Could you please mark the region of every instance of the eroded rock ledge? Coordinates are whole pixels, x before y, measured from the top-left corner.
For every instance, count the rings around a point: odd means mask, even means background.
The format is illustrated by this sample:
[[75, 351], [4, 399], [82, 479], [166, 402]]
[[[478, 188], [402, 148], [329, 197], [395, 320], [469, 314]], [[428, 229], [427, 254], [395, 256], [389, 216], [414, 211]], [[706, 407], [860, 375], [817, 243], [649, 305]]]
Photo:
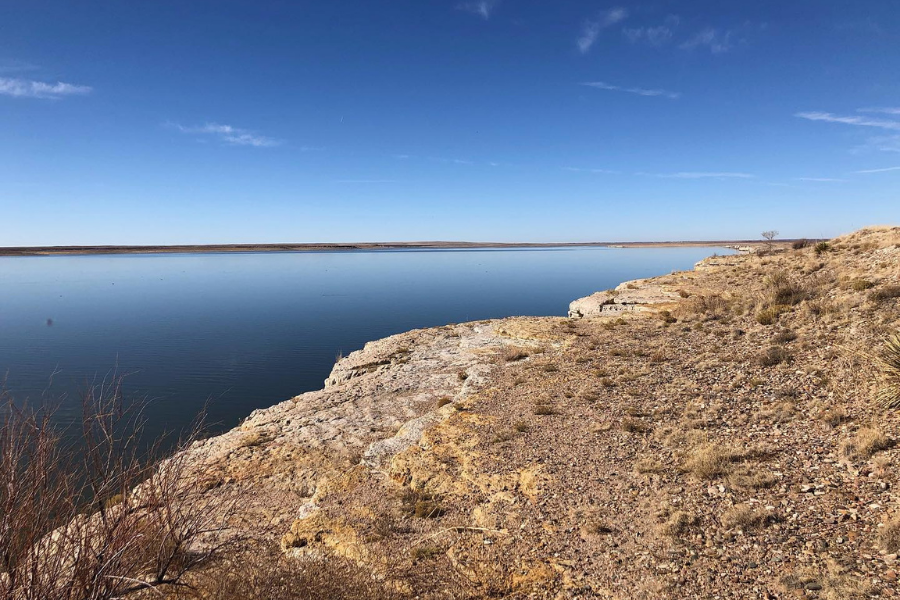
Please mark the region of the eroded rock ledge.
[[[503, 321], [487, 321], [411, 331], [367, 343], [364, 348], [337, 361], [322, 390], [305, 393], [273, 406], [253, 411], [239, 427], [216, 437], [197, 442], [188, 450], [211, 494], [241, 495], [249, 510], [243, 510], [231, 534], [253, 536], [279, 535], [281, 525], [316, 512], [316, 493], [325, 482], [356, 466], [384, 470], [394, 456], [420, 441], [425, 431], [454, 413], [467, 398], [484, 387], [507, 346], [538, 347], [542, 342], [527, 336], [529, 319], [511, 319]], [[523, 337], [511, 336], [511, 332], [524, 331]]]

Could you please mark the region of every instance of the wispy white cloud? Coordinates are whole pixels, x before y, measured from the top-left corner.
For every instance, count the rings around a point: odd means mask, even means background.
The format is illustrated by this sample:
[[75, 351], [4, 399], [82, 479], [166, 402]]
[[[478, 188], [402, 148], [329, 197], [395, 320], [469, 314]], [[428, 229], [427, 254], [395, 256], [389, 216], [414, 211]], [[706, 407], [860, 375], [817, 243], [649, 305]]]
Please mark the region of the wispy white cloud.
[[429, 160], [436, 162], [448, 164], [465, 165], [470, 166], [475, 164], [473, 161], [465, 159], [455, 158], [433, 157], [428, 157], [428, 161]]
[[591, 168], [583, 168], [567, 166], [568, 167], [563, 167], [563, 170], [571, 172], [585, 173], [602, 174], [619, 174], [620, 171], [611, 170], [607, 169]]
[[405, 161], [427, 161], [449, 165], [471, 166], [482, 167], [480, 166], [499, 167], [516, 167], [514, 163], [503, 161], [494, 160], [476, 161], [463, 158], [459, 158], [435, 156], [425, 156], [402, 153], [390, 155], [395, 159]]
[[670, 42], [674, 36], [674, 31], [680, 23], [680, 18], [675, 15], [670, 15], [664, 20], [663, 24], [653, 27], [623, 28], [623, 35], [632, 43], [647, 43], [653, 46], [661, 46]]
[[885, 136], [877, 136], [868, 138], [865, 144], [853, 149], [854, 154], [864, 151], [869, 151], [896, 152], [900, 153], [900, 135], [889, 135]]
[[457, 9], [475, 14], [486, 20], [488, 20], [496, 7], [499, 4], [500, 0], [478, 0], [480, 1], [464, 2], [457, 5]]
[[796, 181], [812, 182], [831, 183], [843, 183], [849, 180], [838, 178], [831, 178], [809, 177], [798, 177], [793, 179]]
[[725, 179], [731, 178], [740, 179], [750, 179], [755, 178], [755, 175], [739, 172], [691, 172], [661, 173], [648, 173], [640, 172], [636, 175], [653, 176], [663, 178], [692, 179], [704, 179], [708, 178]]
[[281, 141], [276, 139], [260, 135], [248, 130], [218, 123], [207, 123], [201, 126], [185, 126], [175, 123], [167, 123], [167, 125], [183, 133], [211, 137], [229, 145], [260, 147], [268, 147], [280, 145]]
[[900, 171], [900, 166], [896, 166], [898, 167], [893, 167], [885, 168], [864, 170], [856, 171], [856, 173], [861, 174], [867, 174], [880, 173], [894, 171]]
[[894, 115], [900, 115], [900, 107], [871, 107], [869, 108], [862, 108], [857, 110], [857, 112], [868, 113], [876, 113]]
[[12, 59], [0, 59], [0, 73], [15, 73], [20, 72], [35, 71], [39, 69], [38, 65], [24, 61]]
[[900, 130], [900, 121], [893, 120], [872, 118], [860, 116], [846, 116], [836, 115], [831, 113], [814, 111], [815, 112], [804, 112], [796, 113], [795, 116], [801, 118], [813, 121], [818, 121], [859, 126], [873, 127], [894, 130]]
[[596, 18], [587, 20], [583, 25], [581, 33], [576, 41], [576, 45], [582, 54], [586, 54], [595, 43], [599, 37], [602, 30], [618, 23], [627, 18], [628, 14], [627, 9], [616, 7], [600, 13]]
[[14, 78], [0, 77], [0, 94], [14, 97], [52, 99], [58, 99], [68, 96], [89, 94], [92, 90], [90, 86], [77, 85], [61, 82], [52, 83]]
[[671, 99], [677, 99], [681, 97], [681, 93], [660, 89], [651, 89], [632, 87], [626, 87], [614, 85], [603, 82], [584, 82], [581, 85], [603, 90], [620, 92], [624, 92], [637, 95], [649, 97], [663, 97]]
[[713, 54], [720, 54], [729, 51], [732, 47], [732, 31], [721, 31], [715, 28], [707, 28], [697, 34], [680, 45], [679, 48], [684, 49], [692, 49], [700, 47], [708, 47]]

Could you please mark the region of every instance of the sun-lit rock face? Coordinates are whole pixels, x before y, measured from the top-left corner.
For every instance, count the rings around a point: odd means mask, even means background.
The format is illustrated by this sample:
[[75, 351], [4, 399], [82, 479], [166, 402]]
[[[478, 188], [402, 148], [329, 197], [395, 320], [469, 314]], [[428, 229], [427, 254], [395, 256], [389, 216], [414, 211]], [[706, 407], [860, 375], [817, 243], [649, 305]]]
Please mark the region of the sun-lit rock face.
[[610, 291], [598, 292], [570, 303], [568, 314], [570, 318], [578, 318], [600, 316], [616, 316], [622, 313], [637, 312], [648, 310], [649, 306], [677, 302], [678, 294], [664, 286], [655, 285], [644, 280], [637, 280], [632, 282], [627, 282]]

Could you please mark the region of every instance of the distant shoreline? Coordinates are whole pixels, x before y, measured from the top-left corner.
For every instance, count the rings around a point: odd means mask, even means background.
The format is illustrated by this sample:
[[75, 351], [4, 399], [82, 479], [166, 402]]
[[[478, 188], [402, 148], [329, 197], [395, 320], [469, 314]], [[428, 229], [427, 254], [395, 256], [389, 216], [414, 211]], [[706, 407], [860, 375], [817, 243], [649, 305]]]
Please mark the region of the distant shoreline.
[[[593, 247], [631, 248], [719, 246], [732, 248], [762, 246], [766, 242], [755, 240], [709, 241], [620, 242], [540, 243], [449, 242], [391, 242], [296, 244], [237, 244], [128, 246], [124, 245], [68, 246], [0, 247], [0, 256], [38, 256], [61, 255], [206, 253], [251, 252], [300, 252], [323, 251], [455, 249], [491, 249]], [[774, 243], [780, 246], [793, 240], [779, 240]]]

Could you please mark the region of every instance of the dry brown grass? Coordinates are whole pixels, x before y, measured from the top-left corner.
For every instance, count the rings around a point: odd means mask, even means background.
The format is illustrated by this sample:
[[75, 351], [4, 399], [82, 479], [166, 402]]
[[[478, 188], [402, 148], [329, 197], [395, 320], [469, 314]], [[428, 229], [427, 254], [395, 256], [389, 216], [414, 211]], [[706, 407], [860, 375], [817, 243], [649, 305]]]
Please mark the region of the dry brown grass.
[[757, 361], [761, 366], [768, 367], [775, 366], [782, 363], [790, 362], [792, 361], [792, 357], [791, 353], [782, 347], [778, 346], [771, 346], [757, 356]]
[[692, 449], [683, 464], [683, 469], [700, 479], [710, 479], [730, 474], [734, 464], [746, 459], [747, 453], [715, 443], [704, 443]]
[[847, 420], [848, 416], [846, 410], [842, 407], [836, 406], [831, 408], [823, 409], [818, 413], [817, 418], [827, 424], [832, 428], [836, 427]]
[[756, 465], [745, 465], [738, 469], [728, 477], [728, 481], [732, 486], [743, 489], [756, 490], [767, 489], [773, 487], [779, 480], [777, 476], [768, 471], [762, 470]]
[[900, 519], [896, 518], [885, 523], [880, 529], [877, 541], [878, 547], [883, 551], [887, 553], [896, 553], [900, 552]]
[[759, 324], [766, 325], [772, 325], [776, 323], [781, 314], [787, 310], [787, 308], [783, 306], [767, 306], [760, 309], [756, 312], [756, 319]]
[[721, 318], [730, 312], [731, 306], [731, 302], [719, 294], [709, 294], [703, 295], [691, 296], [687, 301], [682, 304], [682, 309], [688, 313], [705, 316], [708, 319], [713, 320]]
[[675, 511], [668, 515], [665, 521], [659, 525], [659, 532], [663, 535], [669, 537], [679, 537], [684, 535], [700, 523], [700, 519], [696, 516], [685, 511]]
[[803, 283], [791, 276], [787, 271], [781, 270], [770, 272], [764, 279], [764, 283], [768, 289], [765, 301], [769, 306], [792, 306], [797, 304], [811, 297], [811, 291]]
[[868, 299], [874, 303], [881, 303], [896, 298], [900, 298], [900, 286], [896, 285], [889, 285], [878, 289], [869, 294]]
[[652, 458], [644, 458], [636, 461], [634, 468], [637, 473], [646, 474], [658, 474], [665, 471], [665, 467], [659, 460]]
[[529, 357], [531, 353], [528, 349], [517, 347], [508, 347], [504, 353], [503, 356], [504, 361], [509, 362], [514, 362], [522, 360]]
[[[283, 555], [275, 549], [262, 549], [257, 552], [250, 551], [219, 561], [197, 577], [191, 588], [179, 589], [167, 597], [173, 600], [380, 600], [397, 600], [408, 597], [397, 590], [397, 586], [349, 560], [333, 556], [308, 560], [298, 560]], [[437, 552], [420, 551], [416, 558], [423, 560], [440, 554], [439, 548]]]
[[650, 426], [642, 420], [635, 418], [627, 418], [622, 421], [621, 427], [625, 432], [643, 434], [650, 431]]
[[859, 430], [854, 437], [846, 440], [840, 445], [840, 454], [846, 458], [854, 460], [862, 460], [867, 459], [876, 453], [891, 447], [891, 441], [880, 429], [873, 427], [866, 427]]
[[772, 516], [764, 511], [746, 504], [742, 504], [734, 507], [722, 515], [721, 520], [722, 525], [727, 529], [731, 529], [740, 530], [745, 532], [762, 526], [769, 522]]
[[782, 344], [789, 343], [797, 339], [797, 334], [790, 330], [781, 330], [773, 339], [773, 341], [778, 344]]
[[850, 280], [849, 284], [849, 288], [853, 290], [858, 292], [865, 291], [872, 288], [875, 284], [870, 281], [866, 279], [860, 278]]

